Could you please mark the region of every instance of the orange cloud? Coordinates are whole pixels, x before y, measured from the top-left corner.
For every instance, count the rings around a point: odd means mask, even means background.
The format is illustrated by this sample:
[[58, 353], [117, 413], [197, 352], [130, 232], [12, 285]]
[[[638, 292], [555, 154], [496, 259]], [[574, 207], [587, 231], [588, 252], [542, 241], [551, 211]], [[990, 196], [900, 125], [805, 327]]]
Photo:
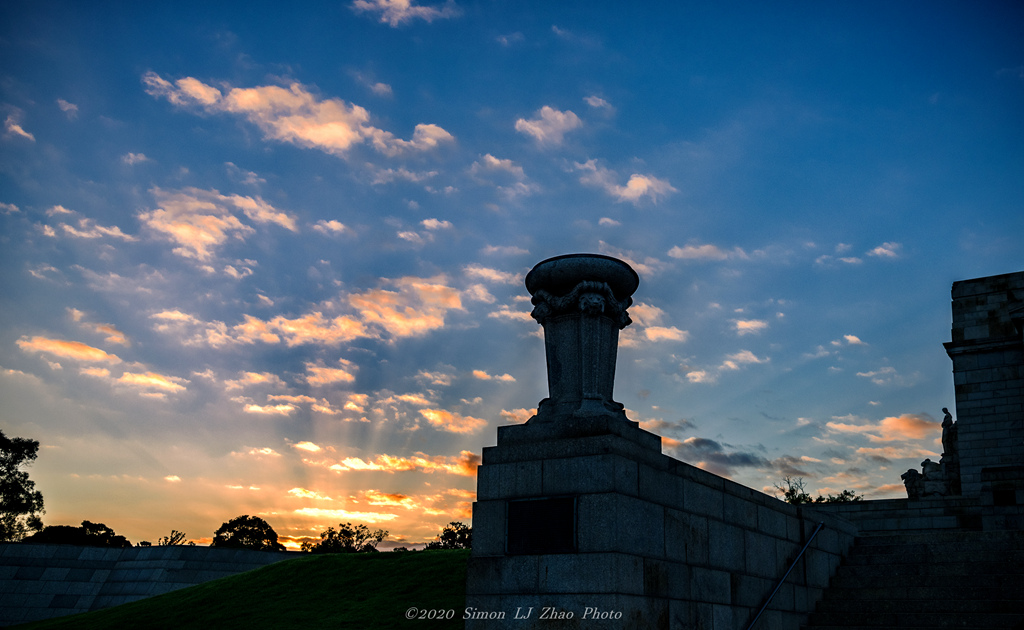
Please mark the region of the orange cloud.
[[482, 370], [473, 370], [472, 373], [473, 377], [482, 380], [496, 380], [506, 382], [515, 382], [516, 379], [512, 376], [508, 374], [504, 374], [499, 376], [493, 376]]
[[[925, 414], [903, 414], [899, 416], [882, 418], [877, 424], [852, 424], [848, 422], [829, 422], [825, 425], [833, 431], [843, 433], [862, 433], [872, 442], [887, 442], [901, 440], [918, 440], [941, 435], [941, 424], [931, 419]], [[839, 420], [858, 420], [852, 416], [845, 416], [834, 419]]]
[[520, 409], [506, 410], [502, 409], [499, 413], [502, 418], [511, 423], [520, 424], [524, 423], [536, 414], [536, 409], [518, 408]]
[[372, 524], [389, 521], [398, 517], [397, 514], [366, 512], [353, 512], [342, 509], [300, 508], [293, 511], [293, 513], [301, 516], [305, 516], [321, 520], [344, 520], [348, 521], [353, 520]]
[[172, 250], [178, 255], [204, 262], [208, 261], [214, 256], [214, 251], [231, 238], [243, 239], [256, 231], [233, 214], [238, 211], [257, 223], [274, 223], [293, 231], [297, 231], [294, 218], [284, 212], [277, 210], [259, 197], [245, 197], [238, 195], [222, 195], [216, 190], [203, 190], [191, 187], [175, 191], [168, 191], [155, 187], [150, 191], [161, 207], [138, 215], [141, 222], [153, 231], [160, 233], [178, 245]]
[[40, 336], [35, 336], [30, 339], [22, 338], [17, 341], [18, 346], [25, 352], [42, 352], [64, 358], [82, 361], [95, 362], [120, 363], [121, 359], [100, 349], [92, 347], [80, 342], [45, 338]]
[[182, 391], [187, 388], [180, 383], [187, 383], [190, 381], [176, 377], [165, 376], [154, 372], [136, 373], [124, 372], [117, 382], [124, 385], [146, 389], [153, 389], [162, 390], [168, 392], [175, 392]]
[[297, 408], [293, 405], [289, 404], [271, 405], [264, 406], [253, 404], [247, 404], [244, 408], [245, 413], [249, 413], [267, 415], [288, 415]]
[[309, 498], [319, 500], [333, 500], [332, 498], [304, 488], [293, 488], [287, 492], [290, 495], [297, 498]]
[[682, 342], [687, 340], [689, 332], [673, 327], [651, 326], [644, 329], [644, 334], [649, 341], [678, 341]]
[[428, 473], [442, 472], [464, 476], [475, 476], [476, 470], [480, 463], [480, 456], [468, 451], [461, 451], [460, 456], [428, 456], [422, 453], [416, 453], [412, 458], [398, 457], [385, 454], [377, 455], [374, 460], [365, 460], [355, 457], [346, 458], [340, 463], [328, 467], [335, 472], [358, 471], [381, 471], [390, 473], [417, 470]]
[[392, 156], [411, 151], [425, 151], [454, 140], [450, 133], [435, 124], [416, 124], [411, 140], [404, 140], [369, 124], [371, 114], [362, 107], [335, 98], [321, 100], [299, 83], [292, 83], [287, 87], [270, 85], [251, 88], [230, 88], [226, 94], [189, 76], [172, 83], [149, 71], [142, 78], [149, 95], [165, 98], [174, 105], [184, 107], [198, 107], [207, 111], [240, 115], [259, 128], [266, 138], [319, 150], [341, 157], [358, 144], [368, 143], [381, 153]]
[[378, 506], [401, 507], [407, 509], [419, 509], [423, 506], [408, 495], [393, 493], [385, 493], [371, 489], [363, 492], [362, 495], [368, 504]]
[[266, 373], [244, 372], [241, 378], [232, 380], [224, 381], [226, 390], [239, 389], [249, 386], [262, 385], [284, 386], [284, 382], [277, 375], [270, 373]]
[[359, 337], [364, 337], [369, 335], [362, 323], [348, 316], [340, 316], [328, 321], [320, 312], [314, 312], [295, 319], [288, 319], [282, 316], [275, 317], [268, 325], [279, 332], [286, 338], [288, 347], [309, 343], [324, 343], [332, 345], [349, 341]]
[[444, 284], [446, 280], [442, 275], [434, 278], [403, 277], [389, 282], [398, 288], [398, 292], [379, 289], [349, 296], [349, 303], [357, 309], [365, 322], [378, 325], [395, 337], [418, 336], [435, 329], [443, 327], [445, 314], [450, 310], [463, 310], [458, 291]]
[[460, 414], [440, 409], [421, 409], [419, 413], [426, 418], [430, 424], [443, 430], [456, 433], [472, 433], [482, 428], [487, 425], [487, 421], [469, 416], [463, 416]]
[[[330, 368], [316, 365], [308, 362], [306, 365], [307, 374], [306, 381], [311, 385], [318, 386], [322, 386], [340, 382], [350, 383], [355, 381], [355, 377], [349, 370], [340, 368]], [[344, 366], [352, 369], [355, 365], [344, 359], [340, 359], [339, 363]]]
[[747, 334], [758, 333], [769, 326], [765, 320], [733, 320], [738, 335], [742, 336]]

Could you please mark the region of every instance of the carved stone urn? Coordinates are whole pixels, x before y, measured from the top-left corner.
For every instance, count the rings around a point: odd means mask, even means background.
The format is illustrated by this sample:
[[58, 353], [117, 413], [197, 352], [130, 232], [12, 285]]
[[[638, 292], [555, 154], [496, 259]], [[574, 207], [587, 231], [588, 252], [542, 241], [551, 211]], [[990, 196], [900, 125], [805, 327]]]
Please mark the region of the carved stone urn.
[[632, 303], [631, 296], [639, 286], [639, 277], [629, 265], [618, 259], [596, 254], [569, 254], [548, 259], [537, 264], [526, 277], [525, 284], [532, 297], [532, 317], [542, 325], [544, 330], [549, 397], [540, 402], [537, 414], [528, 423], [546, 423], [569, 417], [576, 418], [607, 416], [626, 419], [622, 405], [612, 399], [619, 331], [632, 323], [626, 310]]

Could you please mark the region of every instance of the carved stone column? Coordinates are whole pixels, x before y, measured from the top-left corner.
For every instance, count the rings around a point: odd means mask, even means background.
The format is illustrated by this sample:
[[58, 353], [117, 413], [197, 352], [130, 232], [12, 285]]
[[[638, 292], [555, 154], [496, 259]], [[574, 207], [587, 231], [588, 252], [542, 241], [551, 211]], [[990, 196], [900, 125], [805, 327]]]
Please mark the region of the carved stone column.
[[540, 402], [537, 414], [529, 423], [555, 422], [560, 419], [608, 416], [626, 419], [622, 405], [612, 399], [619, 330], [632, 323], [626, 310], [632, 303], [631, 296], [639, 286], [639, 277], [627, 264], [614, 258], [593, 254], [571, 254], [548, 259], [536, 265], [524, 280], [534, 306], [532, 315], [544, 328], [549, 397]]

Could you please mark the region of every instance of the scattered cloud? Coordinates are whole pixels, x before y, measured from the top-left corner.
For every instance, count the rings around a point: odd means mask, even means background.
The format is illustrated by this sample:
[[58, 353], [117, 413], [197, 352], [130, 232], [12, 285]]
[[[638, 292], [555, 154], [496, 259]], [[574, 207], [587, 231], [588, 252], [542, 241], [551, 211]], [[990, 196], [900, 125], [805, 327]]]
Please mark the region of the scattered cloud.
[[503, 46], [507, 47], [525, 40], [523, 33], [519, 32], [514, 32], [510, 34], [500, 35], [494, 39]]
[[480, 380], [492, 380], [504, 382], [514, 382], [517, 380], [511, 375], [506, 373], [498, 376], [493, 376], [482, 370], [473, 370], [472, 373], [473, 377]]
[[17, 110], [7, 116], [4, 122], [5, 135], [14, 137], [18, 137], [26, 139], [32, 142], [36, 142], [33, 134], [25, 130], [21, 125], [22, 114], [21, 110]]
[[430, 424], [444, 431], [455, 433], [475, 433], [487, 425], [486, 420], [469, 416], [464, 416], [458, 413], [440, 409], [422, 409], [418, 412], [427, 419]]
[[66, 223], [61, 223], [60, 227], [64, 233], [74, 238], [94, 239], [106, 237], [114, 238], [130, 242], [137, 240], [136, 237], [123, 233], [119, 227], [115, 226], [103, 226], [96, 224], [93, 220], [86, 218], [82, 218], [78, 220], [78, 226], [76, 227]]
[[525, 179], [525, 173], [522, 167], [514, 162], [510, 159], [500, 159], [488, 153], [484, 155], [470, 166], [470, 173], [476, 175], [486, 172], [505, 172], [520, 180]]
[[599, 166], [596, 159], [591, 159], [584, 163], [574, 163], [576, 170], [584, 173], [580, 178], [580, 183], [600, 188], [619, 202], [630, 202], [637, 206], [645, 198], [652, 203], [656, 203], [670, 194], [678, 191], [666, 180], [659, 179], [653, 176], [634, 173], [630, 177], [625, 186], [617, 184], [617, 174], [612, 170]]
[[65, 113], [69, 120], [77, 118], [79, 109], [77, 105], [59, 97], [56, 101], [58, 108]]
[[874, 423], [852, 415], [837, 417], [825, 424], [831, 432], [864, 435], [872, 442], [883, 442], [915, 440], [921, 440], [941, 436], [941, 423], [934, 420], [927, 414], [903, 414], [899, 416], [891, 416]]
[[121, 359], [117, 356], [80, 342], [48, 338], [40, 336], [34, 336], [30, 338], [23, 337], [17, 341], [17, 345], [25, 352], [40, 352], [63, 358], [87, 362], [120, 363]]
[[766, 468], [771, 466], [771, 462], [762, 456], [749, 452], [734, 451], [728, 452], [729, 446], [710, 439], [695, 437], [690, 437], [680, 441], [663, 439], [663, 444], [668, 443], [666, 450], [673, 452], [675, 456], [684, 461], [692, 463], [696, 466], [718, 475], [729, 477], [736, 468]]
[[894, 242], [886, 242], [867, 252], [867, 255], [887, 259], [896, 259], [901, 257], [902, 244]]
[[426, 229], [431, 231], [453, 229], [453, 224], [448, 221], [434, 218], [429, 218], [421, 221], [421, 225]]
[[730, 250], [724, 250], [713, 244], [696, 245], [675, 246], [668, 251], [668, 256], [678, 259], [687, 260], [710, 260], [714, 261], [735, 260], [746, 260], [751, 257], [741, 248], [737, 247]]
[[255, 232], [254, 228], [242, 222], [236, 212], [257, 223], [273, 223], [292, 231], [297, 231], [295, 218], [287, 213], [276, 209], [261, 198], [236, 195], [223, 195], [215, 190], [203, 190], [191, 187], [180, 190], [166, 190], [155, 187], [150, 191], [160, 206], [154, 210], [140, 212], [137, 217], [149, 229], [176, 244], [173, 253], [202, 262], [211, 261], [216, 250], [222, 246], [231, 238], [242, 240]]
[[[454, 140], [450, 133], [435, 124], [416, 124], [411, 140], [404, 140], [369, 124], [370, 114], [366, 109], [339, 99], [320, 99], [298, 82], [286, 87], [271, 85], [248, 88], [223, 87], [226, 93], [189, 76], [172, 83], [152, 72], [148, 72], [142, 77], [148, 93], [155, 97], [162, 97], [177, 107], [198, 108], [209, 112], [238, 114], [260, 129], [266, 138], [320, 150], [333, 155], [344, 156], [355, 146], [366, 143], [384, 155], [395, 156], [403, 153], [427, 151]], [[402, 0], [394, 0], [395, 5], [402, 4]]]
[[675, 341], [684, 342], [688, 339], [689, 335], [688, 331], [682, 330], [675, 327], [650, 326], [643, 329], [643, 333], [648, 340], [653, 342], [664, 341]]
[[225, 380], [224, 385], [226, 390], [242, 389], [255, 386], [263, 386], [282, 387], [286, 384], [278, 375], [271, 373], [259, 373], [248, 371], [242, 373], [241, 377], [237, 379]]
[[768, 322], [763, 320], [731, 320], [735, 327], [736, 332], [740, 336], [759, 333], [769, 326]]
[[502, 409], [499, 413], [500, 417], [509, 423], [518, 424], [522, 424], [526, 422], [536, 414], [536, 408], [529, 409], [523, 408], [519, 408], [517, 409], [508, 410]]
[[328, 235], [353, 234], [352, 230], [337, 220], [319, 220], [313, 227], [314, 230], [323, 234]]
[[490, 282], [495, 283], [515, 285], [520, 282], [520, 275], [513, 273], [505, 272], [477, 264], [472, 264], [462, 268], [468, 277], [481, 279]]
[[548, 106], [543, 106], [535, 115], [533, 119], [518, 118], [515, 124], [516, 131], [533, 137], [539, 145], [548, 146], [557, 146], [563, 143], [565, 134], [581, 127], [583, 123], [576, 114], [569, 110], [563, 112]]
[[461, 451], [458, 456], [430, 456], [423, 453], [416, 453], [411, 457], [404, 457], [381, 454], [372, 459], [366, 460], [356, 457], [349, 457], [336, 464], [330, 465], [329, 469], [336, 472], [361, 471], [380, 471], [390, 473], [412, 471], [418, 471], [427, 473], [440, 472], [464, 476], [476, 476], [476, 470], [480, 463], [480, 456], [469, 451]]
[[339, 363], [344, 367], [338, 368], [331, 368], [310, 363], [306, 364], [307, 375], [306, 380], [310, 385], [319, 386], [331, 385], [337, 383], [351, 383], [355, 381], [355, 377], [352, 372], [357, 368], [353, 363], [344, 359], [339, 359]]
[[394, 28], [417, 19], [421, 19], [428, 23], [438, 19], [448, 19], [461, 16], [461, 9], [451, 0], [440, 6], [421, 6], [410, 0], [354, 0], [351, 7], [356, 13], [366, 13], [377, 16], [380, 23], [387, 24]]
[[369, 524], [373, 524], [391, 521], [399, 516], [396, 514], [369, 512], [354, 512], [342, 509], [332, 509], [312, 508], [308, 507], [294, 510], [293, 514], [310, 518], [321, 522], [332, 521], [355, 521]]
[[603, 110], [609, 113], [614, 113], [615, 109], [608, 101], [595, 95], [590, 95], [583, 99], [589, 106], [596, 109]]
[[884, 386], [891, 385], [903, 387], [913, 384], [917, 379], [917, 372], [907, 377], [898, 373], [895, 367], [889, 366], [884, 366], [875, 370], [863, 372], [857, 372], [856, 375], [863, 378], [867, 378], [873, 383], [877, 385]]
[[142, 373], [124, 372], [117, 381], [118, 384], [124, 385], [145, 390], [157, 390], [163, 392], [177, 393], [186, 389], [184, 383], [188, 383], [188, 380], [176, 377], [162, 375], [151, 371]]
[[141, 153], [133, 153], [129, 152], [121, 157], [122, 162], [128, 165], [133, 165], [149, 161], [152, 161], [145, 154]]
[[529, 250], [516, 246], [494, 246], [488, 245], [481, 250], [481, 253], [488, 255], [503, 255], [507, 256], [516, 255], [521, 255], [530, 254]]
[[298, 408], [290, 404], [268, 405], [246, 404], [243, 409], [246, 413], [262, 415], [289, 415]]
[[727, 355], [725, 360], [719, 368], [721, 370], [738, 370], [742, 365], [755, 364], [761, 364], [769, 362], [770, 358], [759, 358], [752, 352], [748, 350], [742, 350], [733, 354]]

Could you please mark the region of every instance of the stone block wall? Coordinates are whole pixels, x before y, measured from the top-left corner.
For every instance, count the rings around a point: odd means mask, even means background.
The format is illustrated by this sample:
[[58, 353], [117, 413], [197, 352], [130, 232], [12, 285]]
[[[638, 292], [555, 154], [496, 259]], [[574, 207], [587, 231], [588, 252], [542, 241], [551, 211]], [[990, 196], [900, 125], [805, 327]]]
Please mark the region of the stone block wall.
[[953, 364], [957, 417], [962, 492], [964, 496], [979, 496], [982, 492], [982, 472], [984, 468], [1024, 466], [1024, 337], [1021, 332], [1024, 321], [1024, 272], [954, 282], [952, 289], [952, 315], [951, 342], [944, 344]]
[[[758, 628], [797, 629], [814, 607], [856, 534], [856, 528], [842, 518], [791, 505], [661, 454], [660, 439], [629, 422], [613, 423], [615, 434], [586, 429], [581, 422], [551, 440], [539, 439], [539, 428], [524, 425], [499, 429], [499, 446], [485, 449], [478, 475], [478, 494], [474, 509], [474, 545], [467, 578], [467, 607], [483, 616], [467, 620], [467, 628], [585, 627], [590, 628], [669, 628], [733, 630], [747, 626], [820, 522], [826, 523], [758, 623]], [[576, 549], [568, 553], [508, 553], [509, 525], [506, 517], [511, 501], [567, 496], [575, 502], [573, 529]], [[540, 618], [547, 609], [555, 623]], [[558, 622], [558, 614], [573, 616]]]
[[276, 562], [293, 558], [299, 554], [284, 552], [268, 552], [188, 546], [161, 546], [118, 549], [61, 545], [2, 543], [0, 547], [0, 626], [34, 621], [110, 607], [261, 567]]

